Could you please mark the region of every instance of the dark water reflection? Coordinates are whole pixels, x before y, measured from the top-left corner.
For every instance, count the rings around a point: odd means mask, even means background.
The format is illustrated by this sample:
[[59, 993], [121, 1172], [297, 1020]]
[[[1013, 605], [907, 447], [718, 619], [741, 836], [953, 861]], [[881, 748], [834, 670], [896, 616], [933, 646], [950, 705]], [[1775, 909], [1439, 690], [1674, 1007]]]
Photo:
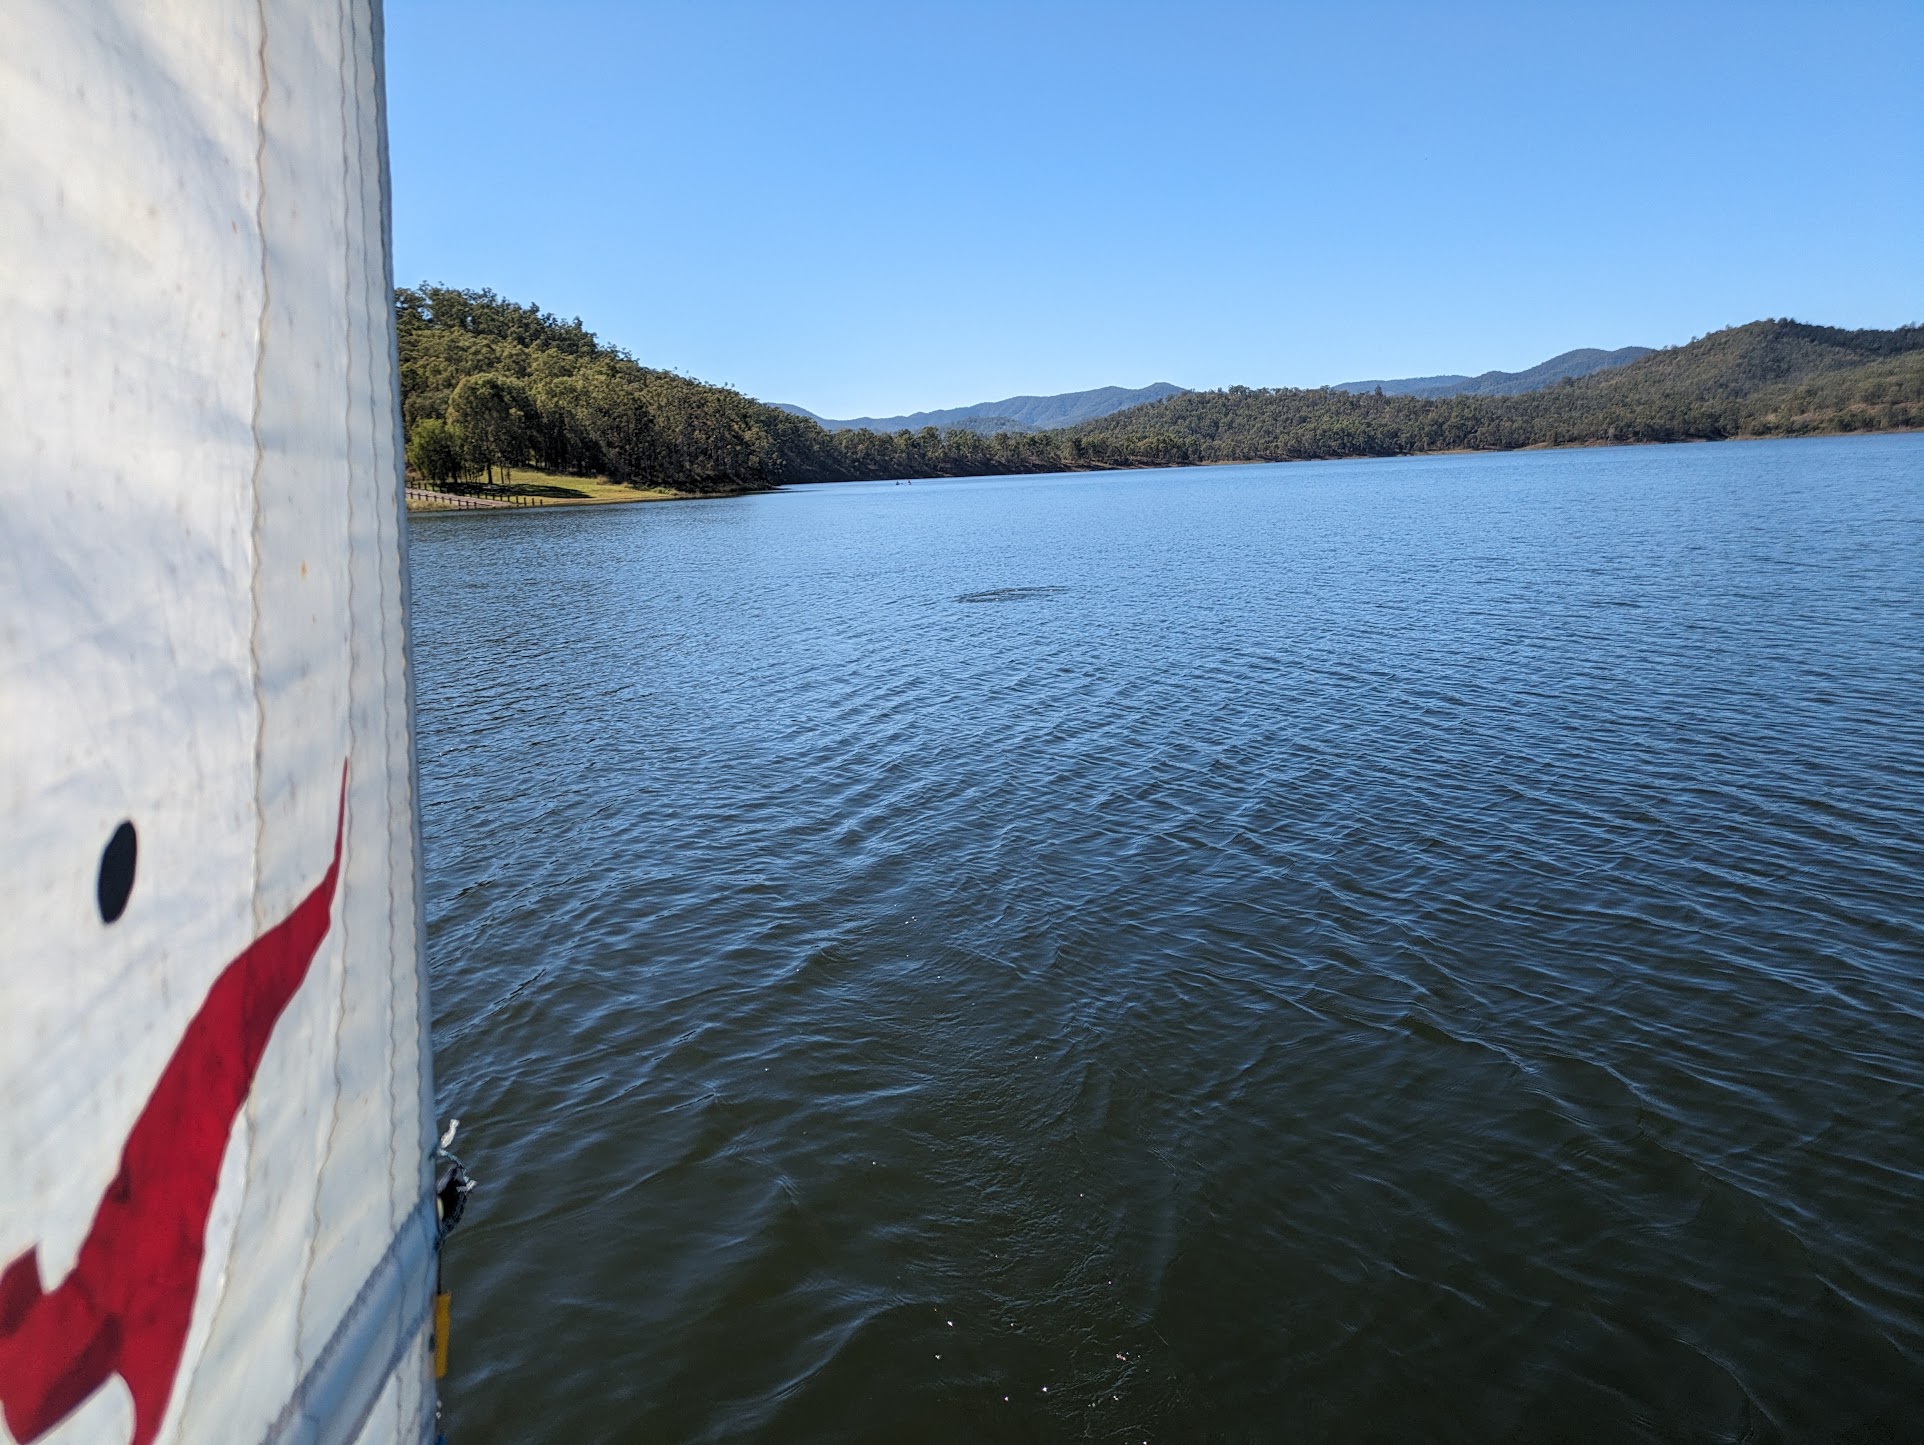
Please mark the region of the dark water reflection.
[[1924, 438], [1899, 437], [823, 488], [739, 501], [422, 519], [412, 530], [439, 1086], [485, 1187], [452, 1251], [457, 1313], [449, 1431], [461, 1443], [534, 1440], [1915, 1439], [1924, 1379]]

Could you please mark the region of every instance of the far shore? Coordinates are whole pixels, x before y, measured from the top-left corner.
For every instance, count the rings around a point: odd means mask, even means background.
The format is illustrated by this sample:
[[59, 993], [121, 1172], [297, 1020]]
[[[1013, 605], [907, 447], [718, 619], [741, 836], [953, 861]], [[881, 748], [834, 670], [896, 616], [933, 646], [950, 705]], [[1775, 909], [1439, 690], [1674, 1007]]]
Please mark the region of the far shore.
[[[482, 493], [441, 493], [412, 477], [406, 484], [406, 510], [416, 515], [463, 511], [520, 509], [532, 506], [572, 506], [728, 498], [760, 494], [773, 488], [749, 486], [709, 492], [692, 492], [663, 487], [639, 488], [603, 478], [586, 478], [515, 467], [507, 480]], [[1421, 452], [1297, 459], [1304, 461], [1362, 461], [1444, 456], [1488, 456], [1506, 453], [1639, 446], [1681, 445], [1710, 439], [1690, 438], [1677, 441], [1621, 441], [1589, 440], [1554, 443], [1533, 443], [1514, 448], [1452, 448]], [[1211, 459], [1200, 461], [1109, 463], [1064, 468], [1052, 473], [1020, 472], [990, 473], [985, 476], [1055, 475], [1072, 473], [1287, 464], [1283, 462]], [[1724, 438], [1731, 441], [1799, 440], [1822, 437], [1918, 434], [1922, 428], [1892, 428]], [[848, 478], [831, 481], [785, 483], [786, 487], [843, 485], [852, 481], [885, 479]], [[896, 481], [954, 479], [938, 475]]]

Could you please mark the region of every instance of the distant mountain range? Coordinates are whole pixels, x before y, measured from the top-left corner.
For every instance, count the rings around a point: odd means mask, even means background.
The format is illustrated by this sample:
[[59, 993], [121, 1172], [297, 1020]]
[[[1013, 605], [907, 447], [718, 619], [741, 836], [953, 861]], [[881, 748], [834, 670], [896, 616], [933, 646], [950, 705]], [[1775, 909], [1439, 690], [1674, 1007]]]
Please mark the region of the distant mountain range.
[[[1183, 393], [1186, 389], [1166, 382], [1135, 389], [1112, 387], [1048, 396], [1020, 396], [968, 406], [889, 417], [824, 418], [794, 404], [772, 403], [779, 410], [814, 421], [829, 431], [864, 429], [884, 434], [933, 426], [941, 431], [962, 430], [989, 437], [998, 433], [1025, 434], [1068, 427]], [[1477, 376], [1451, 375], [1339, 383], [1331, 389], [1360, 394], [1381, 389], [1385, 395], [1407, 395], [1431, 399], [1459, 395], [1503, 396], [1526, 393], [1603, 370], [1624, 366], [1652, 353], [1650, 347], [1630, 346], [1608, 351], [1589, 347], [1568, 351], [1527, 370], [1515, 372], [1490, 371]]]
[[1488, 371], [1477, 376], [1447, 375], [1387, 380], [1365, 380], [1337, 384], [1333, 389], [1354, 393], [1371, 393], [1379, 389], [1386, 395], [1408, 395], [1430, 399], [1459, 395], [1516, 395], [1541, 389], [1567, 378], [1573, 379], [1604, 370], [1624, 366], [1652, 353], [1653, 348], [1630, 346], [1608, 351], [1586, 347], [1565, 352], [1523, 372]]
[[1019, 396], [969, 406], [879, 418], [828, 419], [791, 404], [772, 403], [778, 410], [813, 420], [829, 431], [864, 429], [880, 433], [935, 427], [943, 431], [958, 429], [988, 436], [1003, 432], [1017, 434], [1057, 429], [1104, 416], [1123, 409], [1181, 393], [1184, 389], [1168, 383], [1157, 383], [1133, 390], [1114, 386], [1050, 396]]

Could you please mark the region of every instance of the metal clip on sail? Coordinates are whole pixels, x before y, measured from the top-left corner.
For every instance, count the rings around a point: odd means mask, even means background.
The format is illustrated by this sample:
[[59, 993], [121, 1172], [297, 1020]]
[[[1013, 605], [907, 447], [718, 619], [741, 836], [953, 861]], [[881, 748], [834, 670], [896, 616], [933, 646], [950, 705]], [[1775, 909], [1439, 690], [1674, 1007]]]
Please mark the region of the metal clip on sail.
[[434, 1153], [434, 1191], [437, 1213], [438, 1240], [444, 1240], [460, 1222], [466, 1207], [467, 1196], [479, 1183], [467, 1171], [461, 1160], [449, 1150], [460, 1123], [459, 1118], [452, 1118]]
[[433, 1318], [433, 1344], [434, 1376], [438, 1380], [447, 1375], [452, 1293], [445, 1288], [439, 1247], [460, 1222], [464, 1214], [468, 1195], [476, 1185], [459, 1158], [449, 1150], [461, 1120], [453, 1117], [434, 1151], [434, 1190], [437, 1220], [436, 1288]]

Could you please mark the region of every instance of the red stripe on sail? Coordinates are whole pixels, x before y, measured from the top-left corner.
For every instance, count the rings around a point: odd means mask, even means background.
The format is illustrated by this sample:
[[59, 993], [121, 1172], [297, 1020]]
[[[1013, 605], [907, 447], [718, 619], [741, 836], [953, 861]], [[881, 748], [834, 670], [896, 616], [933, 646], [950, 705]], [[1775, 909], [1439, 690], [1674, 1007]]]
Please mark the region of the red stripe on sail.
[[149, 1445], [160, 1428], [175, 1380], [195, 1301], [208, 1221], [227, 1141], [278, 1020], [306, 976], [329, 927], [341, 860], [346, 780], [345, 766], [333, 858], [322, 880], [287, 916], [225, 966], [167, 1064], [125, 1143], [118, 1172], [105, 1191], [72, 1271], [50, 1293], [42, 1288], [35, 1246], [0, 1271], [0, 1409], [12, 1434], [24, 1445], [50, 1430], [116, 1373], [125, 1381], [135, 1406], [130, 1445]]

